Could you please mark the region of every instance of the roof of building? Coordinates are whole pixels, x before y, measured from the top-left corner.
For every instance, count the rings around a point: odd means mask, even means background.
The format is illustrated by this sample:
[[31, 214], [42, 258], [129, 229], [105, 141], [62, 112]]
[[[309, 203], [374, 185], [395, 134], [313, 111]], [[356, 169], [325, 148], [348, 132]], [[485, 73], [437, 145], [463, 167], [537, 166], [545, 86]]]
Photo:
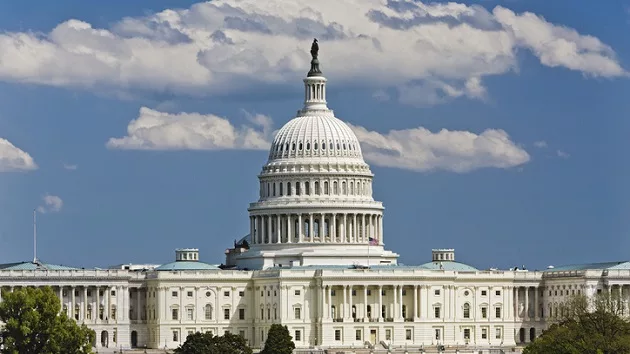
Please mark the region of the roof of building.
[[214, 270], [221, 269], [216, 265], [212, 265], [207, 263], [196, 261], [176, 261], [170, 263], [164, 264], [154, 269], [154, 270], [159, 271], [183, 271], [206, 270]]
[[78, 270], [78, 268], [71, 267], [67, 266], [44, 263], [36, 262], [38, 263], [30, 262], [19, 262], [13, 263], [0, 264], [0, 270]]
[[551, 272], [554, 271], [567, 271], [590, 270], [618, 269], [630, 269], [630, 261], [619, 261], [615, 262], [609, 262], [591, 263], [579, 264], [567, 265], [546, 269], [545, 271]]
[[421, 268], [433, 270], [459, 271], [478, 271], [478, 269], [469, 265], [463, 263], [452, 261], [440, 261], [436, 262], [428, 262], [423, 264], [419, 266]]

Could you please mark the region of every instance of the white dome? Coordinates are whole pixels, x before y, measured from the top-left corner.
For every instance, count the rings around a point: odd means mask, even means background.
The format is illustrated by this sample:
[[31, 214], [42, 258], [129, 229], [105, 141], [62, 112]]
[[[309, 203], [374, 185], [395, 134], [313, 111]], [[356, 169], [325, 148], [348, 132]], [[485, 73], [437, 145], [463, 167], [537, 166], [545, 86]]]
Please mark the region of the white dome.
[[363, 161], [360, 145], [356, 136], [348, 125], [335, 117], [331, 111], [316, 111], [311, 114], [296, 117], [284, 125], [277, 133], [270, 149], [269, 160], [297, 158], [332, 158], [357, 159]]

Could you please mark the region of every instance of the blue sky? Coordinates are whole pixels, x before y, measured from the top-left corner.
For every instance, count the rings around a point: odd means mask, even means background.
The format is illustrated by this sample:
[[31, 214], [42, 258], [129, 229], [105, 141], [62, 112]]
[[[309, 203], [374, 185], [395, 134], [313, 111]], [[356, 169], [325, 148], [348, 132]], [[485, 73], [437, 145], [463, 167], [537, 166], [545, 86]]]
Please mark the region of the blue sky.
[[374, 196], [386, 206], [384, 225], [386, 247], [399, 253], [404, 264], [418, 264], [429, 260], [431, 247], [454, 247], [459, 260], [482, 268], [524, 265], [532, 269], [561, 264], [629, 259], [630, 167], [624, 152], [629, 150], [630, 45], [623, 35], [630, 30], [630, 13], [624, 1], [487, 1], [459, 3], [338, 0], [281, 2], [227, 1], [198, 4], [187, 1], [135, 1], [128, 3], [52, 1], [0, 1], [0, 259], [0, 263], [32, 259], [32, 210], [38, 207], [39, 257], [47, 262], [89, 267], [132, 262], [170, 262], [177, 247], [199, 247], [206, 262], [221, 263], [224, 249], [248, 232], [247, 205], [258, 197], [256, 176], [267, 159], [266, 147], [274, 132], [291, 119], [302, 103], [302, 78], [308, 70], [308, 51], [313, 37], [319, 37], [322, 68], [329, 80], [327, 101], [338, 117], [353, 125], [375, 176]]

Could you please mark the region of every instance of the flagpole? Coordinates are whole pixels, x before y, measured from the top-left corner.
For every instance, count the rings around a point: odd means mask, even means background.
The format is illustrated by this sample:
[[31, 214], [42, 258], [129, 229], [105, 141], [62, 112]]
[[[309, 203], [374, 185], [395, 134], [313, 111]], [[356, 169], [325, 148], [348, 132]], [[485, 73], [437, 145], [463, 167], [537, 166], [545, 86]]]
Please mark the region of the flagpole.
[[34, 254], [33, 263], [36, 263], [37, 261], [37, 237], [36, 218], [36, 209], [34, 209], [33, 212], [33, 239], [34, 243], [33, 245], [34, 249], [33, 250]]

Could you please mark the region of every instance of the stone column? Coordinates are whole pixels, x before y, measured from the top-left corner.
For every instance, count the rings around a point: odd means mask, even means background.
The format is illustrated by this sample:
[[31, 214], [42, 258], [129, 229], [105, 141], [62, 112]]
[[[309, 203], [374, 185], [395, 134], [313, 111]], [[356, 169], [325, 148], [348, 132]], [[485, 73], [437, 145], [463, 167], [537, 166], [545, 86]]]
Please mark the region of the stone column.
[[357, 226], [356, 228], [357, 222], [357, 214], [355, 213], [353, 214], [352, 231], [352, 242], [357, 243], [361, 242], [359, 240], [359, 238], [357, 232]]
[[332, 226], [332, 230], [328, 233], [330, 233], [331, 242], [335, 243], [337, 242], [336, 238], [337, 238], [336, 230], [337, 232], [336, 225], [336, 215], [334, 212], [332, 215], [332, 225], [328, 225], [331, 226]]
[[324, 227], [325, 221], [325, 214], [321, 213], [320, 216], [319, 229], [319, 233], [320, 243], [324, 243], [325, 241]]
[[402, 318], [404, 318], [402, 309], [403, 303], [403, 290], [404, 286], [400, 284], [399, 289], [399, 316], [397, 317]]
[[94, 320], [97, 322], [100, 321], [99, 312], [100, 314], [100, 288], [101, 287], [97, 286], [95, 288], [95, 296], [96, 300], [95, 307], [95, 316]]
[[314, 218], [312, 213], [309, 214], [310, 219], [309, 226], [309, 242], [313, 242], [314, 236]]
[[349, 313], [348, 318], [352, 318], [353, 299], [352, 292], [352, 285], [349, 285], [348, 288], [348, 296], [349, 298], [348, 303], [348, 307]]
[[368, 307], [368, 294], [367, 296], [368, 287], [366, 284], [364, 287], [364, 312], [363, 314], [364, 322], [368, 322], [369, 321], [368, 314], [367, 305]]
[[142, 295], [141, 288], [139, 287], [137, 288], [136, 297], [136, 320], [141, 321], [142, 319], [141, 313], [142, 315], [141, 306], [141, 293]]
[[378, 237], [379, 241], [379, 244], [383, 244], [383, 215], [380, 215], [379, 218], [379, 233]]
[[398, 295], [398, 291], [399, 285], [394, 285], [392, 291], [393, 289], [393, 306], [394, 304], [393, 312], [391, 317], [394, 319], [398, 319], [399, 318], [399, 314]]
[[265, 217], [267, 225], [265, 239], [265, 244], [271, 244], [272, 242], [272, 220], [271, 215], [266, 215]]
[[332, 317], [331, 313], [332, 307], [332, 294], [331, 296], [332, 291], [332, 287], [330, 284], [328, 287], [327, 285], [328, 291], [328, 300], [327, 313], [327, 317], [330, 318]]
[[418, 285], [414, 285], [413, 287], [414, 291], [413, 305], [413, 320], [416, 321], [419, 316], [418, 315]]
[[378, 295], [379, 301], [378, 312], [378, 317], [377, 317], [379, 322], [382, 322], [382, 285], [379, 285], [378, 288]]
[[281, 243], [282, 232], [281, 227], [281, 215], [277, 214], [279, 215], [276, 215], [276, 243]]
[[292, 227], [292, 214], [287, 214], [287, 243], [292, 243], [293, 233], [291, 229]]
[[321, 302], [320, 300], [321, 305], [320, 312], [319, 312], [324, 319], [328, 318], [326, 308], [326, 286], [322, 284], [321, 289]]
[[347, 237], [347, 217], [347, 213], [344, 213], [343, 216], [343, 226], [342, 233], [341, 238], [342, 236], [342, 242], [347, 243], [345, 242], [349, 242], [349, 240]]
[[524, 306], [524, 310], [525, 314], [524, 318], [527, 320], [531, 319], [530, 318], [529, 313], [529, 294], [528, 296], [529, 290], [529, 286], [527, 286], [523, 289], [525, 289]]
[[514, 303], [515, 314], [514, 318], [516, 319], [520, 318], [520, 314], [519, 295], [519, 287], [515, 287], [515, 305]]
[[249, 216], [250, 224], [250, 232], [251, 244], [256, 244], [255, 236], [254, 231], [254, 226], [253, 217], [251, 216]]
[[82, 316], [80, 313], [81, 318], [83, 318], [83, 321], [87, 320], [87, 311], [88, 301], [87, 290], [87, 286], [84, 286], [83, 289], [83, 302], [81, 307], [82, 309]]
[[540, 320], [539, 297], [539, 291], [540, 291], [538, 287], [534, 287], [534, 317], [535, 321], [539, 321]]
[[348, 285], [344, 285], [343, 288], [343, 309], [342, 318], [348, 318], [348, 311], [347, 306], [348, 302], [347, 295], [348, 289]]
[[71, 317], [73, 319], [75, 319], [75, 310], [76, 304], [75, 289], [76, 289], [73, 285], [70, 289], [71, 293], [71, 308], [70, 310], [71, 316], [68, 317]]
[[302, 218], [302, 214], [298, 214], [298, 226], [296, 231], [297, 233], [298, 238], [298, 242], [301, 243], [303, 242], [302, 232], [303, 232]]
[[[366, 232], [366, 215], [364, 214], [362, 214], [362, 223], [361, 236], [360, 236], [364, 243], [368, 241], [368, 238]], [[380, 312], [380, 309], [379, 310]]]
[[[63, 286], [60, 286], [58, 290], [58, 295], [61, 307], [61, 311], [63, 311], [63, 303], [64, 305], [63, 296]], [[11, 289], [11, 292], [13, 292], [13, 286]]]

